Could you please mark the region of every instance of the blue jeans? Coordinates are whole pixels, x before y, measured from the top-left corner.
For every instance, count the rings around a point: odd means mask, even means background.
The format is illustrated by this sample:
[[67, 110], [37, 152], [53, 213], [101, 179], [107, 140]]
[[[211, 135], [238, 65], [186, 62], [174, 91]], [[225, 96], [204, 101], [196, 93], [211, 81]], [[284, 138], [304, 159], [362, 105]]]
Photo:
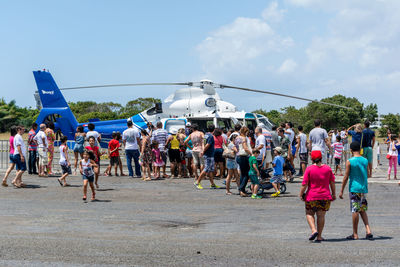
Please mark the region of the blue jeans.
[[37, 151], [35, 150], [33, 151], [29, 151], [28, 168], [28, 170], [29, 174], [36, 173], [37, 173], [36, 166], [36, 157], [37, 159], [36, 155]]
[[135, 149], [136, 150], [125, 150], [126, 157], [127, 161], [127, 165], [129, 173], [129, 176], [133, 176], [132, 162], [132, 158], [133, 158], [135, 165], [135, 172], [136, 176], [141, 176], [141, 172], [139, 162], [139, 157], [140, 155], [139, 150]]
[[237, 159], [238, 159], [238, 163], [240, 168], [240, 172], [241, 176], [240, 177], [240, 181], [239, 192], [241, 192], [245, 193], [245, 189], [249, 179], [249, 177], [248, 173], [250, 169], [249, 158], [248, 156], [238, 156]]

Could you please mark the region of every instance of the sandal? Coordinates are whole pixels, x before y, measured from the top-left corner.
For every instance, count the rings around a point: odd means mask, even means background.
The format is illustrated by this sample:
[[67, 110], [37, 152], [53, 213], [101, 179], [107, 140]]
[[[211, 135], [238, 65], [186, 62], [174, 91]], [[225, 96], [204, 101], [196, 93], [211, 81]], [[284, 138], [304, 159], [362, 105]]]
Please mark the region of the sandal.
[[153, 179], [149, 178], [144, 178], [144, 181], [151, 181]]
[[348, 240], [357, 240], [354, 236], [353, 234], [348, 236], [345, 238]]
[[310, 235], [309, 240], [312, 241], [318, 236], [318, 232], [314, 232], [314, 233]]
[[85, 201], [86, 201], [87, 197], [85, 194], [82, 199]]
[[71, 185], [67, 183], [66, 182], [63, 186], [63, 187], [67, 187]]
[[8, 184], [7, 183], [3, 181], [2, 184], [3, 187], [8, 187]]
[[57, 179], [61, 187], [63, 186], [63, 182], [62, 184], [61, 180]]
[[373, 240], [373, 234], [371, 233], [367, 234], [366, 235], [366, 239], [369, 240]]
[[95, 194], [93, 194], [91, 198], [91, 201], [95, 201], [96, 199], [95, 198]]
[[230, 192], [226, 192], [226, 195], [232, 195], [232, 193]]

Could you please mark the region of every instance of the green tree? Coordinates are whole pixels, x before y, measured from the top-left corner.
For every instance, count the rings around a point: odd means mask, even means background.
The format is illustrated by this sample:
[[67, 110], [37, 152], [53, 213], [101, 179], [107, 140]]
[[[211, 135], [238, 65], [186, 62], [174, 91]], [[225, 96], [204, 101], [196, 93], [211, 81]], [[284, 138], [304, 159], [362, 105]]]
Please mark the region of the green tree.
[[157, 103], [161, 102], [161, 100], [157, 98], [137, 98], [139, 99], [132, 100], [127, 103], [125, 107], [121, 110], [124, 116], [129, 117], [139, 113], [143, 111], [144, 110], [151, 108]]
[[378, 108], [376, 104], [368, 104], [364, 109], [364, 113], [365, 119], [371, 122], [373, 122], [377, 119], [378, 115]]
[[400, 115], [398, 114], [394, 114], [390, 113], [388, 114], [383, 116], [382, 124], [383, 126], [384, 127], [380, 128], [379, 132], [381, 136], [386, 136], [387, 134], [387, 130], [388, 128], [391, 132], [392, 133], [398, 134], [400, 130]]

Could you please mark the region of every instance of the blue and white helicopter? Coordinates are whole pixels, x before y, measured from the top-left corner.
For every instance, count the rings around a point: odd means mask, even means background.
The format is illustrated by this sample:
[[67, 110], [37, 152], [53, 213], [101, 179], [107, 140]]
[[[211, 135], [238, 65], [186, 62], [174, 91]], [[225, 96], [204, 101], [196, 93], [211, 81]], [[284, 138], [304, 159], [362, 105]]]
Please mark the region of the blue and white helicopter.
[[238, 111], [235, 105], [222, 100], [217, 93], [215, 88], [227, 88], [286, 97], [312, 102], [316, 102], [343, 108], [349, 108], [335, 104], [267, 91], [245, 88], [213, 83], [211, 80], [203, 80], [199, 82], [171, 83], [147, 83], [119, 84], [84, 86], [65, 88], [59, 88], [53, 78], [49, 71], [33, 71], [38, 90], [35, 96], [38, 106], [42, 107], [39, 115], [36, 121], [37, 124], [53, 121], [55, 125], [55, 132], [68, 137], [68, 140], [74, 140], [75, 131], [78, 125], [82, 125], [85, 131], [88, 131], [87, 126], [89, 122], [82, 123], [78, 123], [67, 102], [61, 92], [61, 90], [72, 90], [79, 89], [112, 87], [157, 85], [166, 86], [175, 85], [186, 86], [177, 90], [171, 95], [165, 99], [163, 103], [158, 103], [153, 107], [129, 118], [116, 120], [102, 121], [95, 119], [89, 121], [95, 125], [95, 130], [101, 134], [104, 142], [101, 146], [106, 146], [106, 142], [111, 139], [112, 133], [116, 131], [123, 132], [127, 127], [127, 119], [131, 119], [137, 129], [147, 129], [147, 123], [151, 121], [154, 125], [158, 120], [162, 122], [165, 129], [170, 132], [173, 129], [184, 128], [187, 122], [197, 123], [200, 129], [206, 129], [207, 125], [211, 123], [219, 127], [232, 128], [238, 122], [248, 126], [253, 129], [261, 122], [268, 130], [273, 126], [266, 117], [262, 115], [243, 111]]

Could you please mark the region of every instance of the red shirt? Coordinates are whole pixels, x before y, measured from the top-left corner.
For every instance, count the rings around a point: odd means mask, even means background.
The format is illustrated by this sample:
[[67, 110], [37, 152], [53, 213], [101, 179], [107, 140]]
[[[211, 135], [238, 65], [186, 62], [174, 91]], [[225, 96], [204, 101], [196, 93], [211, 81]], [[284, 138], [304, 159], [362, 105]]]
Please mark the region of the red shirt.
[[[120, 144], [118, 140], [114, 139], [113, 139], [109, 142], [108, 147], [110, 152], [111, 151], [115, 149], [120, 147]], [[109, 155], [112, 157], [118, 157], [119, 155], [119, 149], [116, 150]]]
[[88, 150], [93, 151], [95, 157], [94, 161], [97, 163], [99, 162], [100, 156], [99, 151], [99, 147], [95, 146], [93, 148], [90, 146], [86, 146], [85, 149]]
[[214, 148], [217, 149], [221, 149], [223, 144], [225, 143], [225, 139], [221, 136], [215, 136], [214, 134]]
[[302, 185], [308, 185], [308, 190], [306, 194], [306, 201], [325, 200], [332, 200], [330, 189], [330, 183], [335, 181], [334, 173], [333, 175], [331, 168], [327, 165], [315, 166], [317, 165], [312, 165], [306, 168], [303, 180]]

